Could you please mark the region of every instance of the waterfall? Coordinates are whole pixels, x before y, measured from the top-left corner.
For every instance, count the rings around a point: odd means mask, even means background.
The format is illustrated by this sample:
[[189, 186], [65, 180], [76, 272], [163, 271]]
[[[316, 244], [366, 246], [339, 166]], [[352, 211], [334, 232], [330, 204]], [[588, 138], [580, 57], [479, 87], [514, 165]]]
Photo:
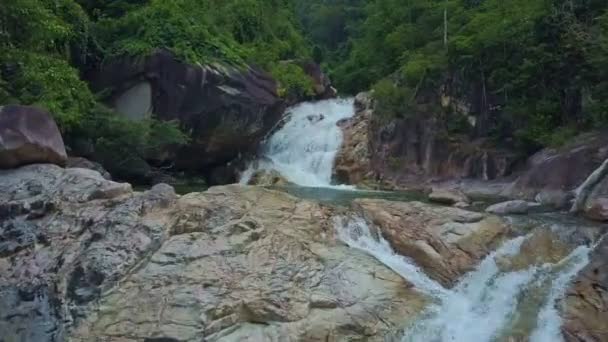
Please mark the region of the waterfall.
[[498, 260], [519, 254], [521, 245], [529, 236], [520, 236], [506, 242], [482, 261], [475, 270], [465, 275], [454, 288], [448, 289], [431, 279], [410, 259], [396, 254], [380, 233], [374, 234], [365, 219], [357, 217], [337, 217], [334, 222], [338, 237], [350, 247], [359, 249], [371, 255], [414, 285], [417, 290], [429, 295], [437, 301], [426, 310], [421, 318], [405, 331], [402, 338], [402, 342], [491, 342], [509, 336], [509, 328], [516, 321], [518, 306], [526, 303], [526, 292], [534, 288], [544, 289], [543, 298], [534, 310], [535, 327], [530, 336], [530, 342], [562, 341], [562, 337], [560, 332], [561, 320], [556, 305], [563, 296], [570, 282], [589, 261], [589, 253], [593, 248], [582, 246], [575, 249], [565, 258], [558, 263], [533, 266], [520, 270], [504, 271], [499, 267]]
[[262, 147], [262, 157], [251, 165], [241, 176], [241, 184], [247, 184], [256, 170], [276, 170], [289, 181], [300, 186], [317, 187], [330, 187], [334, 162], [336, 156], [342, 144], [342, 131], [337, 124], [340, 120], [352, 117], [354, 113], [354, 99], [333, 99], [323, 101], [302, 103], [287, 110], [288, 120], [283, 127], [273, 134], [270, 138]]
[[565, 295], [568, 285], [575, 277], [589, 262], [589, 255], [591, 248], [584, 246], [579, 246], [565, 259], [560, 264], [566, 265], [566, 269], [561, 272], [553, 282], [548, 298], [541, 310], [538, 317], [538, 325], [531, 335], [530, 342], [555, 342], [564, 340], [561, 334], [561, 326], [562, 320], [556, 307], [558, 301]]
[[371, 255], [397, 273], [403, 278], [410, 282], [419, 290], [434, 297], [443, 297], [449, 292], [437, 282], [428, 277], [421, 268], [420, 268], [410, 259], [394, 252], [387, 241], [381, 236], [374, 237], [368, 225], [364, 219], [358, 217], [350, 218], [339, 216], [334, 219], [334, 223], [339, 239], [351, 247], [361, 250]]

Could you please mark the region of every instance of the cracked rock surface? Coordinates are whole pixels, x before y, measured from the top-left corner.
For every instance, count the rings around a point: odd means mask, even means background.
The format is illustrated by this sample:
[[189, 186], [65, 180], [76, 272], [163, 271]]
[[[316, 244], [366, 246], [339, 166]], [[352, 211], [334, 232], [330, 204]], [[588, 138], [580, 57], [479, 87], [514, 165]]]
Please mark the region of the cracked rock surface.
[[[352, 340], [382, 341], [408, 324], [425, 307], [426, 299], [395, 273], [371, 257], [337, 241], [332, 226], [335, 209], [277, 192], [256, 187], [226, 186], [178, 197], [170, 186], [160, 184], [145, 192], [133, 192], [129, 185], [108, 181], [95, 171], [80, 169], [64, 169], [51, 165], [33, 165], [0, 172], [0, 326], [5, 341], [336, 341]], [[474, 217], [461, 217], [466, 220], [479, 221]]]

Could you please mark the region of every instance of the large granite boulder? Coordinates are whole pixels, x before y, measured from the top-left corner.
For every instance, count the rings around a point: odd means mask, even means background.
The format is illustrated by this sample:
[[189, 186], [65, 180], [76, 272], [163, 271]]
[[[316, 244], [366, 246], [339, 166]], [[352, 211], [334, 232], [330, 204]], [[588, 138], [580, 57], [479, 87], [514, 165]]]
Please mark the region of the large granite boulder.
[[170, 186], [160, 184], [143, 193], [133, 192], [129, 185], [108, 181], [95, 171], [83, 169], [64, 169], [51, 165], [33, 165], [0, 172], [0, 332], [6, 341], [256, 341], [339, 341], [350, 340], [383, 341], [400, 331], [424, 308], [427, 300], [406, 281], [372, 257], [338, 242], [333, 229], [334, 209], [278, 192], [256, 187], [226, 186], [178, 197]]
[[[285, 104], [277, 93], [277, 83], [269, 74], [252, 67], [236, 67], [213, 64], [207, 65], [192, 65], [179, 60], [170, 51], [160, 50], [145, 58], [125, 58], [104, 64], [102, 69], [90, 77], [95, 89], [111, 89], [109, 101], [116, 109], [133, 119], [143, 119], [153, 114], [161, 120], [179, 120], [181, 127], [193, 137], [191, 143], [184, 147], [171, 153], [163, 153], [162, 158], [174, 161], [177, 168], [199, 171], [212, 169], [235, 159], [240, 155], [255, 150], [258, 144], [281, 118]], [[153, 160], [160, 156], [151, 156]]]
[[546, 149], [539, 152], [530, 158], [524, 172], [503, 194], [509, 197], [536, 201], [543, 204], [559, 208], [569, 208], [575, 196], [575, 190], [581, 186], [586, 180], [608, 157], [608, 134], [599, 132], [583, 134], [561, 148], [555, 149]]
[[262, 169], [254, 172], [249, 181], [248, 180], [248, 185], [267, 186], [286, 186], [292, 184], [283, 176], [279, 172], [275, 170], [269, 169]]
[[354, 202], [355, 209], [361, 216], [366, 218], [383, 236], [397, 253], [411, 258], [418, 265], [432, 278], [448, 287], [455, 284], [459, 277], [472, 270], [484, 257], [498, 246], [509, 233], [509, 227], [503, 220], [496, 216], [473, 212], [451, 207], [442, 207], [419, 202], [394, 202], [383, 200], [360, 199]]
[[61, 134], [54, 120], [48, 112], [38, 108], [26, 106], [9, 105], [0, 108], [0, 168], [14, 168], [23, 165], [35, 163], [51, 163], [59, 165], [64, 165], [67, 159], [67, 155]]

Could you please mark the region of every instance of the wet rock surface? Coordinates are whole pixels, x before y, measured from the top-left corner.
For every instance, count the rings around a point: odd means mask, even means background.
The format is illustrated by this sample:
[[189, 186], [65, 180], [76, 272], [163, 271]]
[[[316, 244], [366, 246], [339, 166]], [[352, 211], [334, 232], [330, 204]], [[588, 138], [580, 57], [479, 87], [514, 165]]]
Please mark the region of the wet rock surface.
[[520, 200], [514, 200], [512, 201], [503, 202], [492, 205], [486, 209], [486, 212], [501, 215], [524, 215], [536, 210], [540, 209], [540, 203], [531, 202]]
[[248, 183], [248, 185], [269, 186], [286, 186], [292, 184], [288, 180], [283, 177], [278, 171], [274, 170], [259, 170], [254, 173]]
[[589, 341], [608, 341], [608, 262], [608, 239], [604, 238], [602, 242], [592, 254], [590, 262], [574, 280], [569, 289], [566, 297], [562, 304], [562, 315], [564, 319], [564, 323], [562, 331], [566, 340], [570, 342]]
[[33, 165], [0, 173], [0, 328], [6, 341], [206, 341], [359, 340], [382, 341], [408, 323], [425, 306], [425, 298], [414, 290], [409, 283], [370, 256], [339, 243], [334, 236], [332, 218], [334, 209], [277, 192], [255, 187], [228, 186], [178, 197], [169, 185], [160, 184], [143, 193], [133, 192], [129, 185], [108, 181], [95, 171], [83, 169], [64, 169], [51, 165]]
[[356, 207], [362, 216], [368, 219], [381, 233], [397, 253], [411, 258], [432, 278], [449, 287], [463, 274], [473, 269], [479, 261], [498, 246], [509, 233], [509, 228], [503, 220], [495, 216], [468, 211], [456, 208], [436, 206], [419, 202], [393, 202], [382, 200], [361, 199], [354, 202]]
[[427, 198], [432, 202], [449, 205], [466, 206], [470, 203], [469, 199], [465, 194], [458, 190], [450, 189], [446, 189], [434, 188]]
[[369, 134], [371, 116], [373, 113], [372, 108], [373, 104], [370, 93], [362, 93], [356, 96], [355, 103], [356, 111], [354, 117], [338, 122], [343, 132], [343, 142], [339, 152], [336, 158], [333, 174], [338, 184], [360, 184], [374, 180], [371, 163], [371, 156]]
[[388, 189], [419, 189], [432, 182], [468, 178], [488, 181], [509, 176], [520, 158], [510, 150], [498, 148], [486, 139], [474, 139], [461, 135], [448, 135], [434, 113], [431, 107], [423, 106], [398, 118], [388, 118], [376, 108], [372, 93], [362, 93], [356, 96], [356, 113], [355, 117], [342, 123], [344, 138], [343, 148], [337, 158], [334, 172], [336, 179], [364, 186], [380, 187]]

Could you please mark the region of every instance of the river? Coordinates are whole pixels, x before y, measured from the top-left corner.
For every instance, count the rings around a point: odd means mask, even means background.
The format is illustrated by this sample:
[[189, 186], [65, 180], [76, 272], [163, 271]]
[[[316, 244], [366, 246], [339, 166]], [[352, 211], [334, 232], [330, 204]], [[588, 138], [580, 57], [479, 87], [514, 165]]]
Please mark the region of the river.
[[[540, 214], [522, 218], [507, 218], [511, 223], [515, 235], [486, 257], [475, 269], [461, 278], [453, 288], [446, 288], [431, 278], [411, 260], [394, 252], [387, 241], [370, 232], [370, 223], [361, 217], [338, 217], [334, 223], [337, 234], [345, 244], [368, 253], [394, 271], [432, 299], [432, 303], [414, 324], [395, 333], [402, 342], [459, 342], [512, 341], [553, 342], [562, 340], [559, 304], [569, 284], [579, 271], [588, 264], [590, 251], [594, 248], [594, 241], [587, 239], [571, 243], [569, 252], [557, 262], [529, 266], [519, 269], [505, 269], [500, 267], [500, 260], [517, 256], [523, 243], [537, 230], [546, 229], [556, 236], [566, 236], [586, 225], [593, 226], [592, 223], [559, 214]], [[337, 122], [354, 116], [353, 99], [340, 99], [301, 104], [289, 110], [286, 123], [264, 143], [260, 159], [252, 163], [240, 182], [246, 184], [253, 173], [259, 170], [276, 170], [295, 186], [279, 188], [296, 196], [331, 204], [347, 205], [356, 198], [382, 198], [397, 201], [424, 200], [423, 194], [408, 192], [392, 192], [360, 191], [347, 184], [332, 184], [333, 163], [342, 142], [342, 134]], [[572, 242], [576, 238], [565, 237]]]

